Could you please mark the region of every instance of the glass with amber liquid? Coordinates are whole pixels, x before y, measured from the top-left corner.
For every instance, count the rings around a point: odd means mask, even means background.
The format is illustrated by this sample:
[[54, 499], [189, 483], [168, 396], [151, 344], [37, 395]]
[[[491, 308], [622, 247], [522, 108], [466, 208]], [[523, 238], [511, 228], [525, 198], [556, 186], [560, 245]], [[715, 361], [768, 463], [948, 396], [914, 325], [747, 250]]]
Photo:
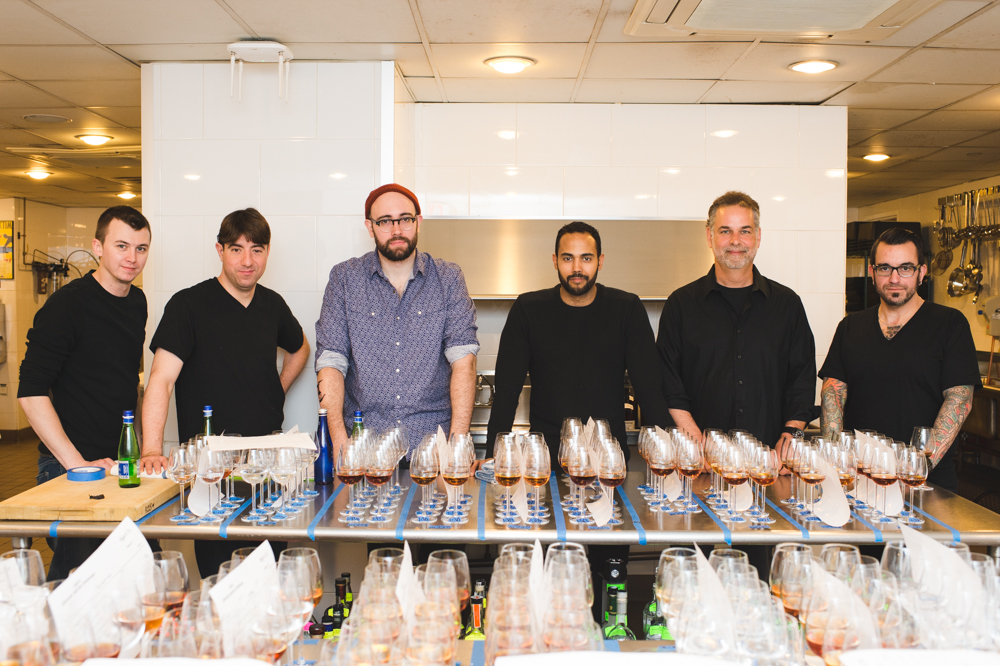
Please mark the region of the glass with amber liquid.
[[515, 436], [502, 436], [498, 435], [496, 440], [494, 470], [496, 482], [505, 489], [500, 508], [497, 512], [495, 520], [496, 524], [509, 525], [515, 524], [519, 521], [517, 512], [513, 508], [511, 488], [519, 483], [522, 474], [520, 446]]

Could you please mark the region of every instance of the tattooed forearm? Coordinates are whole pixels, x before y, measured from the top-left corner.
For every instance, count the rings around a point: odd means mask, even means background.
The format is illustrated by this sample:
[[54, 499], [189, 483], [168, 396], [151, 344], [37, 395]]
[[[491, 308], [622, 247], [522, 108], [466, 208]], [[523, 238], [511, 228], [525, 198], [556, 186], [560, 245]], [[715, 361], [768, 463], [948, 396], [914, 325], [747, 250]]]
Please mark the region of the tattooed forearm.
[[926, 452], [930, 465], [935, 467], [945, 455], [958, 434], [971, 409], [973, 393], [973, 386], [958, 386], [944, 390], [944, 402], [941, 407], [934, 424], [934, 438], [931, 446]]
[[821, 430], [823, 438], [833, 438], [838, 436], [843, 427], [843, 415], [847, 397], [847, 384], [832, 378], [828, 378], [823, 381], [821, 396], [822, 409], [821, 420]]

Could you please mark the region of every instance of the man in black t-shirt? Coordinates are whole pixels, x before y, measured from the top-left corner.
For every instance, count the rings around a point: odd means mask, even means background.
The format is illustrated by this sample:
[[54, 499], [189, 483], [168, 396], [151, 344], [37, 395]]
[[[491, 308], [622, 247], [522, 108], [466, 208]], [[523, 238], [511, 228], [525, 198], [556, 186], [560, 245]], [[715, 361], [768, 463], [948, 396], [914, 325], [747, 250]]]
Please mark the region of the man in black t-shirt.
[[958, 481], [953, 460], [947, 453], [971, 408], [973, 390], [982, 387], [976, 352], [968, 321], [958, 310], [924, 301], [915, 291], [927, 274], [921, 237], [907, 230], [893, 227], [882, 234], [872, 248], [870, 273], [880, 298], [879, 306], [847, 316], [839, 325], [819, 376], [824, 379], [822, 390], [822, 423], [824, 436], [832, 436], [840, 430], [875, 430], [897, 440], [909, 443], [914, 427], [934, 425], [934, 440], [926, 451], [931, 471], [927, 481], [957, 493]]
[[[170, 394], [176, 388], [179, 441], [184, 442], [200, 433], [202, 407], [212, 405], [214, 431], [262, 437], [282, 428], [284, 396], [305, 365], [310, 348], [297, 321], [280, 294], [257, 284], [265, 271], [270, 247], [270, 228], [264, 217], [253, 208], [232, 212], [224, 218], [215, 245], [222, 263], [221, 275], [174, 294], [166, 306], [149, 348], [155, 352], [143, 405], [144, 469], [159, 470]], [[213, 575], [234, 549], [252, 544], [231, 541], [221, 542], [196, 542], [195, 547], [202, 576]], [[275, 363], [278, 347], [285, 351], [280, 376]]]
[[[40, 441], [37, 482], [41, 484], [76, 467], [94, 465], [109, 469], [114, 465], [124, 410], [136, 410], [147, 310], [144, 292], [132, 284], [146, 264], [151, 236], [149, 223], [140, 212], [129, 206], [118, 206], [107, 209], [99, 218], [92, 246], [99, 267], [51, 294], [37, 314], [27, 336], [27, 349], [19, 372], [18, 401]], [[70, 570], [80, 565], [104, 540], [99, 538], [67, 538], [48, 539], [54, 553], [48, 576], [50, 581], [65, 578]]]

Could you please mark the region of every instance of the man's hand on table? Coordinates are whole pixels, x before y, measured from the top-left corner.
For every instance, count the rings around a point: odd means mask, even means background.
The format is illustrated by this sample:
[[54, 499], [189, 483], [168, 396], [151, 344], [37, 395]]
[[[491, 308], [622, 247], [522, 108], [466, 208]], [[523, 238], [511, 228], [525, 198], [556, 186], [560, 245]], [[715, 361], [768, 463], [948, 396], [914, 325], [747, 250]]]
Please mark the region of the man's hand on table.
[[139, 461], [139, 472], [160, 474], [167, 466], [169, 460], [161, 454], [156, 453], [142, 456]]
[[104, 468], [106, 470], [110, 470], [116, 465], [116, 461], [109, 458], [104, 458], [92, 461], [84, 461], [79, 465], [74, 465], [68, 469], [79, 466], [96, 466]]

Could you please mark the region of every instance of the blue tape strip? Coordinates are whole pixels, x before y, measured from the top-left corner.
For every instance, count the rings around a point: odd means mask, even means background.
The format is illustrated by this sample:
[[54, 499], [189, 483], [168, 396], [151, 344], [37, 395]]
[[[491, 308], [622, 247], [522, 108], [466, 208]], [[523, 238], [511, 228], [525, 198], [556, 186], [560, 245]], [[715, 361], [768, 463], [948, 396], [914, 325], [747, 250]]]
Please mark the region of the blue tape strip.
[[327, 499], [321, 507], [307, 528], [307, 535], [311, 541], [315, 541], [315, 528], [333, 503], [345, 485], [342, 482]]
[[875, 543], [883, 543], [883, 538], [882, 531], [870, 523], [866, 520], [859, 514], [852, 511], [851, 514], [853, 517], [866, 526], [875, 534]]
[[486, 513], [485, 509], [486, 503], [487, 483], [482, 480], [478, 480], [479, 486], [479, 492], [477, 508], [477, 538], [481, 541], [485, 541], [485, 521]]
[[908, 506], [913, 510], [950, 531], [952, 535], [953, 543], [961, 543], [960, 534], [957, 530], [923, 510], [911, 504], [904, 501], [904, 505]]
[[142, 523], [149, 519], [166, 508], [179, 501], [179, 496], [175, 497], [141, 518], [139, 520], [135, 521], [137, 525]]
[[732, 545], [732, 537], [730, 529], [725, 524], [708, 505], [704, 503], [698, 495], [692, 494], [695, 500], [703, 510], [705, 514], [711, 518], [722, 531], [726, 543], [730, 546]]
[[485, 641], [474, 641], [469, 662], [469, 666], [485, 666]]
[[640, 545], [646, 545], [647, 541], [646, 536], [646, 532], [642, 526], [638, 515], [632, 504], [626, 495], [622, 485], [617, 488], [619, 496], [631, 517], [634, 527], [637, 531]]
[[397, 519], [397, 525], [395, 533], [395, 538], [400, 541], [403, 541], [403, 533], [411, 504], [417, 488], [417, 484], [411, 481], [410, 487]]
[[64, 521], [58, 520], [50, 524], [49, 533], [49, 537], [53, 538], [57, 538], [57, 526]]
[[776, 512], [787, 521], [799, 529], [804, 539], [810, 539], [810, 533], [802, 524], [798, 522], [773, 502], [765, 496], [765, 500], [768, 506]]
[[224, 538], [228, 538], [227, 536], [228, 526], [252, 503], [252, 498], [243, 501], [245, 502], [238, 508], [221, 524], [219, 532], [220, 537]]
[[566, 531], [565, 520], [561, 503], [561, 499], [558, 487], [558, 481], [556, 473], [552, 472], [550, 476], [550, 490], [552, 505], [552, 512], [555, 522], [557, 534], [557, 541], [566, 542]]
[[656, 652], [676, 652], [676, 645], [670, 645], [668, 646], [661, 646], [657, 647]]
[[620, 646], [618, 640], [611, 640], [605, 639], [604, 642], [605, 647], [605, 651], [612, 652], [620, 652]]

